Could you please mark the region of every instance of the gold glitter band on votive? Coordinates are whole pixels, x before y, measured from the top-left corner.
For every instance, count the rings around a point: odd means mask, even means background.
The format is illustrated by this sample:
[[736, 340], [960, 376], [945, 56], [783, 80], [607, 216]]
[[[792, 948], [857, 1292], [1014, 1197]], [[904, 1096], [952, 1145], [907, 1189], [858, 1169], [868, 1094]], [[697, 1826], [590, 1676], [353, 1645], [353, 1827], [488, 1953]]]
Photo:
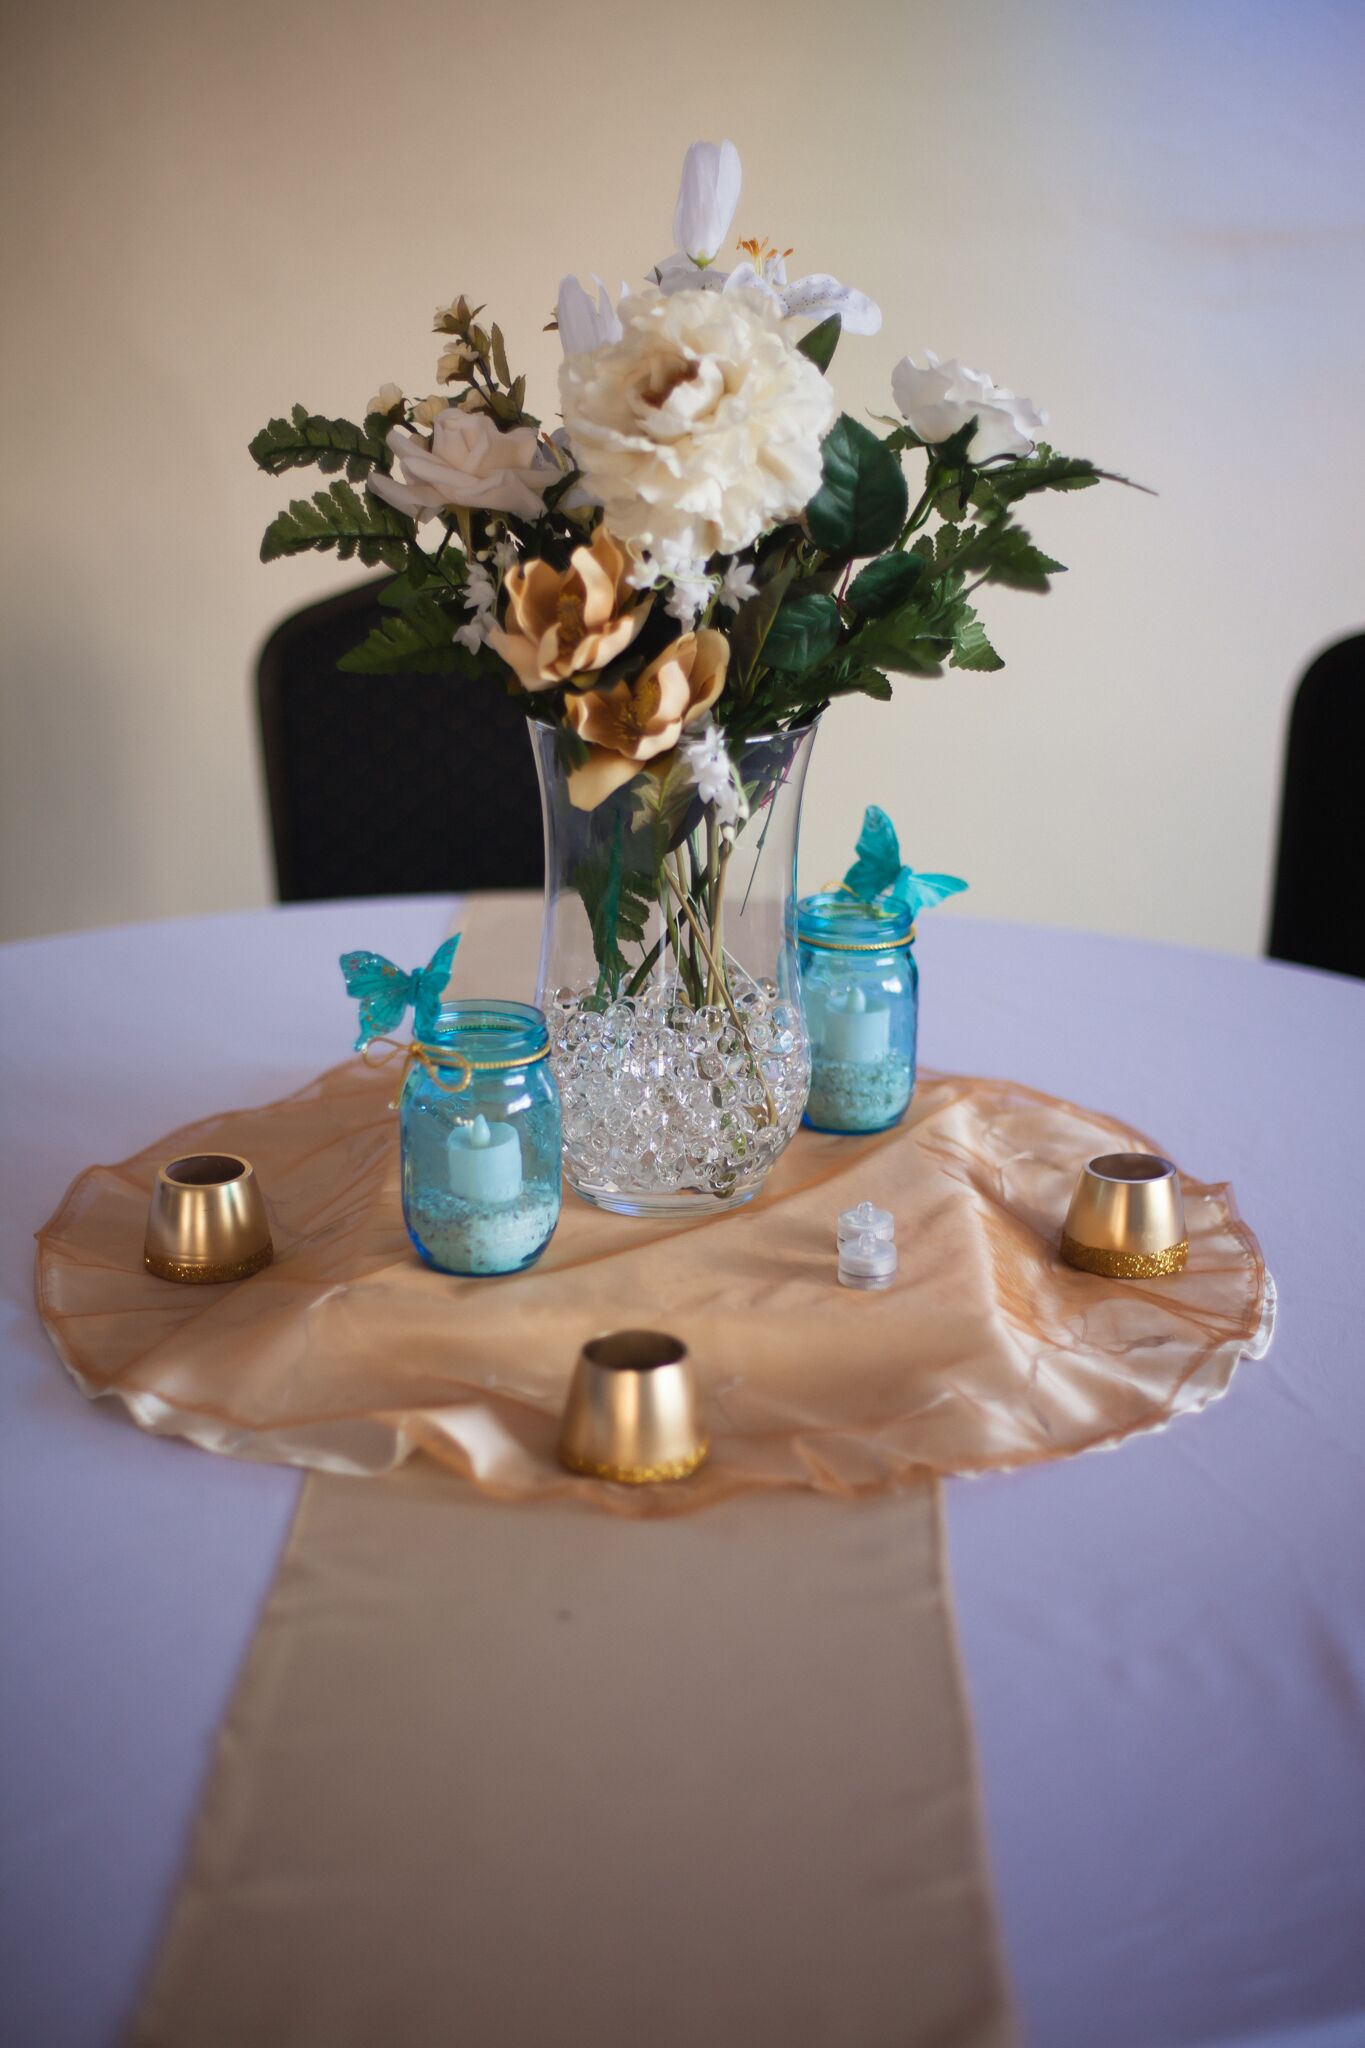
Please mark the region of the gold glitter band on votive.
[[581, 1475], [631, 1485], [653, 1484], [687, 1478], [699, 1468], [709, 1454], [709, 1442], [705, 1440], [689, 1455], [668, 1462], [649, 1466], [628, 1466], [597, 1462], [562, 1447], [560, 1452], [561, 1462], [569, 1469]]
[[1157, 1278], [1184, 1270], [1188, 1254], [1187, 1240], [1153, 1253], [1130, 1252], [1086, 1246], [1063, 1231], [1060, 1242], [1061, 1257], [1068, 1263], [1078, 1269], [1106, 1277], [1132, 1279]]
[[207, 1264], [182, 1261], [155, 1255], [149, 1252], [144, 1252], [144, 1264], [147, 1270], [158, 1278], [192, 1284], [220, 1284], [247, 1278], [269, 1265], [273, 1256], [272, 1246], [268, 1244], [240, 1261]]

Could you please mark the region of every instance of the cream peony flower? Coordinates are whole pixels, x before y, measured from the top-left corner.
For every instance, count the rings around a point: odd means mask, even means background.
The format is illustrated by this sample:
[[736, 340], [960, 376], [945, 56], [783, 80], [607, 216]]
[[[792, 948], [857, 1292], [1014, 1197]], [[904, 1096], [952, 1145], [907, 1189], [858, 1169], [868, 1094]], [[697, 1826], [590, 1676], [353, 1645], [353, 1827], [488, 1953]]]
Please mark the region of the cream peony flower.
[[514, 670], [524, 689], [535, 693], [604, 667], [634, 641], [649, 615], [651, 600], [628, 608], [626, 584], [627, 559], [603, 525], [598, 527], [589, 546], [573, 550], [568, 571], [558, 572], [541, 560], [507, 568], [505, 583], [509, 599], [505, 628], [492, 627], [487, 636], [496, 653]]
[[932, 351], [925, 350], [925, 368], [919, 368], [908, 354], [896, 365], [891, 379], [896, 404], [916, 434], [930, 446], [949, 439], [975, 417], [978, 424], [968, 448], [969, 461], [978, 465], [1000, 457], [1030, 454], [1047, 418], [1026, 399], [995, 385], [988, 376], [970, 369], [953, 358], [943, 363]]
[[541, 459], [536, 430], [527, 426], [500, 433], [490, 417], [448, 406], [435, 420], [430, 442], [406, 428], [395, 426], [386, 441], [401, 465], [402, 478], [372, 473], [366, 488], [397, 509], [422, 521], [446, 507], [465, 507], [506, 512], [527, 519], [537, 519], [543, 510], [542, 497], [559, 473], [550, 461]]
[[560, 392], [567, 435], [588, 492], [602, 504], [610, 530], [652, 573], [671, 573], [723, 551], [736, 554], [770, 526], [799, 515], [821, 484], [821, 443], [838, 410], [830, 385], [784, 333], [778, 308], [749, 293], [646, 291], [621, 305], [622, 340], [565, 359], [560, 369]]
[[685, 730], [702, 721], [724, 688], [730, 646], [723, 635], [710, 629], [681, 635], [634, 680], [624, 680], [608, 688], [571, 693], [565, 703], [565, 717], [572, 730], [589, 743], [588, 760], [570, 770], [567, 787], [572, 805], [590, 811], [639, 773], [642, 766], [674, 748]]

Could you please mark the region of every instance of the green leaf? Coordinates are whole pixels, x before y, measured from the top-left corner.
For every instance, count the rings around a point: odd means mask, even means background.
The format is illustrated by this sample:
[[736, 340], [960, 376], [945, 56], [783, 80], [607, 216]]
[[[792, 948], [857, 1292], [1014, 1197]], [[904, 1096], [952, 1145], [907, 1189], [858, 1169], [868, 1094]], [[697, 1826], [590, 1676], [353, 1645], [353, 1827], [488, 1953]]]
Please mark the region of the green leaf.
[[919, 553], [890, 553], [870, 562], [853, 581], [847, 593], [847, 602], [862, 618], [872, 619], [898, 608], [905, 602], [924, 573], [924, 565]]
[[798, 351], [804, 355], [823, 372], [827, 371], [836, 349], [840, 337], [842, 325], [840, 316], [836, 313], [829, 316], [808, 332], [797, 344]]
[[380, 604], [390, 609], [405, 609], [423, 599], [445, 596], [463, 587], [467, 579], [468, 561], [459, 547], [448, 546], [439, 554], [426, 555], [416, 548], [410, 551], [406, 568], [377, 594]]
[[732, 657], [737, 677], [743, 680], [749, 678], [764, 655], [765, 644], [785, 595], [795, 575], [795, 564], [786, 563], [740, 608], [729, 631]]
[[877, 669], [918, 676], [937, 676], [952, 648], [952, 638], [928, 631], [925, 618], [913, 606], [870, 623], [851, 642], [850, 652], [856, 662]]
[[339, 481], [305, 499], [295, 500], [268, 526], [260, 548], [263, 562], [308, 551], [335, 549], [342, 560], [357, 556], [365, 566], [385, 565], [399, 571], [407, 565], [409, 547], [416, 541], [413, 521], [377, 498], [361, 498], [347, 482]]
[[856, 556], [877, 555], [893, 545], [907, 516], [909, 494], [898, 458], [870, 430], [843, 413], [825, 439], [822, 452], [824, 482], [806, 509], [806, 519], [813, 541], [828, 553]]
[[630, 866], [648, 877], [652, 895], [657, 895], [662, 885], [661, 872], [665, 858], [677, 842], [696, 796], [695, 783], [684, 758], [676, 747], [666, 756], [662, 767], [647, 769], [628, 790], [634, 807], [631, 821], [632, 843], [628, 849]]
[[893, 687], [887, 675], [874, 667], [859, 663], [828, 683], [825, 694], [831, 697], [849, 694], [865, 694], [879, 701], [891, 701]]
[[986, 529], [989, 546], [980, 551], [974, 548], [965, 551], [972, 557], [970, 567], [983, 571], [990, 581], [1021, 590], [1047, 592], [1051, 575], [1065, 572], [1065, 566], [1036, 547], [1022, 528], [1007, 526], [997, 530]]
[[303, 406], [295, 405], [289, 419], [273, 418], [250, 442], [249, 451], [256, 464], [270, 475], [279, 475], [291, 469], [315, 464], [327, 474], [344, 469], [352, 482], [362, 481], [373, 470], [388, 471], [392, 460], [381, 431], [377, 436], [371, 429], [373, 420], [384, 420], [382, 415], [371, 415], [364, 429], [346, 420], [309, 414]]
[[637, 878], [627, 871], [624, 859], [625, 811], [618, 806], [613, 810], [611, 845], [598, 845], [589, 850], [575, 866], [572, 879], [588, 915], [599, 973], [599, 991], [615, 995], [627, 966], [620, 941], [642, 945], [654, 898], [643, 891]]
[[340, 658], [338, 666], [344, 672], [375, 675], [416, 674], [460, 674], [469, 677], [488, 672], [487, 667], [453, 641], [454, 623], [440, 606], [428, 599], [417, 599], [398, 616], [384, 617], [361, 644]]
[[998, 671], [1006, 665], [990, 643], [984, 628], [969, 607], [964, 607], [961, 619], [954, 633], [950, 666], [961, 669], [977, 671]]
[[816, 593], [806, 593], [788, 599], [777, 612], [763, 648], [763, 659], [771, 668], [799, 672], [807, 671], [826, 658], [836, 645], [843, 627], [839, 611], [832, 597]]

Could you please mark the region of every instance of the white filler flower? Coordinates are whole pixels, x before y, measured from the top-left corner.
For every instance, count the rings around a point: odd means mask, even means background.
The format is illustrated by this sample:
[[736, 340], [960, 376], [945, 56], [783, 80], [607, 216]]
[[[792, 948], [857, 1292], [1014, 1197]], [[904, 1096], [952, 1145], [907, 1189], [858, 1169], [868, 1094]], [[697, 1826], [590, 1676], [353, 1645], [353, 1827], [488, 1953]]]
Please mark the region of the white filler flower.
[[896, 366], [892, 375], [893, 396], [900, 411], [916, 434], [930, 446], [948, 440], [974, 417], [979, 422], [968, 448], [968, 459], [977, 466], [997, 458], [1030, 454], [1047, 418], [1028, 400], [994, 384], [986, 374], [974, 371], [954, 359], [943, 362], [931, 351], [925, 350], [925, 368], [919, 368], [908, 354]]
[[713, 723], [709, 722], [692, 734], [684, 734], [679, 743], [701, 802], [712, 808], [716, 824], [723, 831], [734, 832], [748, 817], [748, 805], [742, 784], [726, 747], [722, 731]]
[[750, 295], [647, 290], [621, 306], [621, 341], [564, 359], [559, 380], [565, 426], [576, 462], [613, 535], [656, 574], [687, 573], [719, 551], [736, 554], [770, 526], [799, 515], [821, 484], [821, 442], [835, 419], [836, 402], [829, 384], [784, 332], [779, 311]]

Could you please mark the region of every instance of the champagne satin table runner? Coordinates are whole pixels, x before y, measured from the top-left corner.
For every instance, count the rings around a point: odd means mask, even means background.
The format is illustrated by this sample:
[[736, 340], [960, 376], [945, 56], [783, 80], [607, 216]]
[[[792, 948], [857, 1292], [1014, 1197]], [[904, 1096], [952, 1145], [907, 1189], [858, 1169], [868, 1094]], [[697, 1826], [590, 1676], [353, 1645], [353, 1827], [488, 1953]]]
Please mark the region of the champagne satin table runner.
[[[400, 1223], [395, 1129], [385, 1079], [349, 1062], [282, 1103], [189, 1126], [122, 1165], [84, 1173], [39, 1240], [38, 1301], [61, 1355], [88, 1395], [117, 1397], [140, 1424], [220, 1450], [357, 1474], [386, 1472], [420, 1448], [474, 1484], [421, 1464], [378, 1485], [314, 1474], [225, 1731], [188, 1871], [136, 2036], [141, 2048], [210, 2048], [254, 2040], [333, 2048], [559, 2043], [998, 2043], [1008, 2038], [932, 1475], [1054, 1458], [1164, 1423], [1222, 1391], [1266, 1318], [1265, 1268], [1226, 1188], [1184, 1182], [1191, 1253], [1185, 1273], [1146, 1285], [1074, 1273], [1055, 1257], [1055, 1234], [1080, 1160], [1147, 1141], [1115, 1121], [1009, 1084], [926, 1074], [904, 1127], [863, 1141], [801, 1134], [749, 1210], [697, 1223], [608, 1218], [572, 1202], [542, 1264], [509, 1281], [453, 1282], [418, 1265]], [[552, 1459], [557, 1417], [576, 1349], [598, 1329], [642, 1322], [676, 1327], [696, 1355], [714, 1443], [710, 1465], [678, 1487], [635, 1490], [566, 1477]], [[216, 1148], [251, 1156], [273, 1211], [277, 1263], [235, 1288], [177, 1289], [140, 1270], [147, 1195], [159, 1161]], [[831, 1246], [835, 1213], [867, 1196], [897, 1213], [903, 1266], [884, 1294], [838, 1289]]]
[[162, 1954], [133, 2037], [135, 2048], [531, 2048], [868, 2047], [999, 2048], [1009, 2036], [942, 1557], [937, 1487], [927, 1481], [863, 1506], [793, 1493], [728, 1500], [704, 1515], [623, 1525], [579, 1503], [551, 1501], [509, 1510], [421, 1463], [381, 1483], [314, 1475], [229, 1718]]

